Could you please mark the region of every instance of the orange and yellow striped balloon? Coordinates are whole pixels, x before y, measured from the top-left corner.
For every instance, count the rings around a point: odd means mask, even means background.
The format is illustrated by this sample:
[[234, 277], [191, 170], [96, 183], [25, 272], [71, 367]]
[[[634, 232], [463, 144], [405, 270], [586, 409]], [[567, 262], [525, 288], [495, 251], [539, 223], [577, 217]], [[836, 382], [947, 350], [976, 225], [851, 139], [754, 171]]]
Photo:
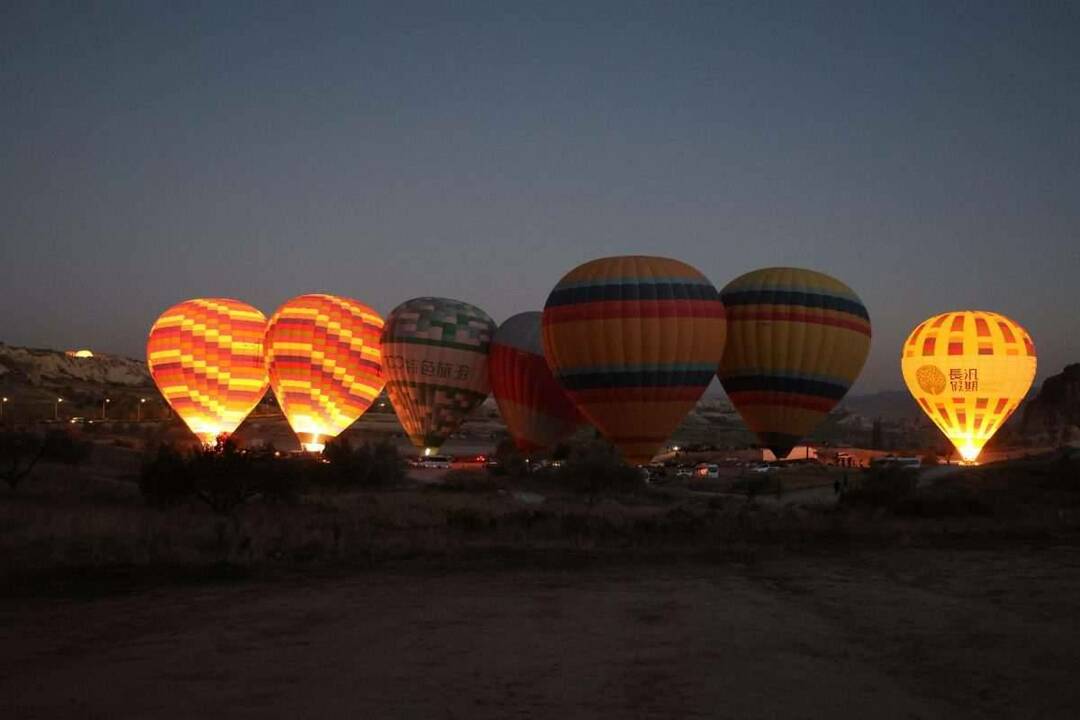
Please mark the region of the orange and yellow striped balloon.
[[150, 373], [165, 399], [198, 438], [206, 445], [212, 444], [219, 435], [232, 433], [264, 396], [268, 382], [263, 355], [263, 339], [266, 328], [266, 318], [259, 310], [241, 301], [226, 298], [189, 299], [168, 309], [152, 325], [147, 344], [147, 360]]
[[326, 294], [310, 294], [293, 298], [280, 307], [270, 319], [266, 334], [266, 362], [271, 386], [282, 410], [305, 450], [320, 452], [326, 440], [335, 437], [354, 422], [369, 408], [385, 384], [380, 337], [385, 322], [373, 309], [355, 300]]
[[1028, 391], [1035, 377], [1037, 360], [1033, 342], [1026, 330], [1013, 320], [997, 313], [981, 311], [952, 311], [931, 317], [916, 328], [903, 345], [901, 361], [902, 374], [909, 389], [924, 411], [954, 445], [965, 461], [974, 462], [987, 442], [1015, 410]]
[[825, 419], [859, 376], [871, 344], [871, 322], [866, 308], [857, 294], [840, 280], [813, 270], [785, 267], [772, 267], [751, 271], [729, 282], [720, 292], [728, 318], [728, 337], [718, 376], [730, 399], [751, 431], [779, 459], [783, 459]]
[[549, 294], [542, 317], [543, 346], [546, 359], [554, 375], [581, 412], [619, 450], [626, 461], [637, 464], [648, 463], [677, 428], [707, 388], [722, 357], [726, 333], [725, 312], [715, 287], [700, 271], [678, 260], [647, 256], [626, 256], [597, 259], [580, 265], [566, 274]]

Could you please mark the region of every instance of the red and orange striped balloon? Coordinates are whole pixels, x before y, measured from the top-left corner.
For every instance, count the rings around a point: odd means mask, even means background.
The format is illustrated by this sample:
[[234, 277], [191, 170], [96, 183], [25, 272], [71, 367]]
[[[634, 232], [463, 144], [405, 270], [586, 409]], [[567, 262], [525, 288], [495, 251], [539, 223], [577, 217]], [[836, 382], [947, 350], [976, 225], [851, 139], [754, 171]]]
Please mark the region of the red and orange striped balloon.
[[513, 316], [499, 326], [491, 343], [488, 366], [491, 389], [503, 420], [518, 449], [526, 453], [553, 448], [556, 444], [572, 435], [585, 421], [570, 398], [554, 377], [544, 357], [541, 336], [542, 312], [525, 312]]
[[259, 310], [241, 301], [225, 298], [189, 299], [168, 309], [152, 325], [147, 344], [147, 360], [150, 373], [165, 399], [203, 444], [211, 445], [219, 435], [232, 433], [263, 397], [268, 383], [263, 354], [263, 339], [266, 328], [266, 317]]
[[369, 408], [385, 384], [380, 338], [384, 321], [373, 309], [355, 300], [326, 294], [310, 294], [293, 298], [281, 306], [270, 319], [265, 337], [266, 361], [270, 383], [284, 415], [306, 451], [321, 451], [326, 440], [335, 437], [353, 423]]

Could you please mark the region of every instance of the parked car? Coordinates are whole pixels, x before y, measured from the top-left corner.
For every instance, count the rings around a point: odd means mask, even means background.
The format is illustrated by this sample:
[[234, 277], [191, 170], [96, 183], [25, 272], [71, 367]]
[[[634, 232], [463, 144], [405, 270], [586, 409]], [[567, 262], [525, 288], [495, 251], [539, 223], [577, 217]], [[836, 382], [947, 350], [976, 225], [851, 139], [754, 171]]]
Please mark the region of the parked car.
[[691, 478], [693, 475], [693, 468], [686, 466], [681, 466], [677, 468], [675, 475], [678, 478]]
[[694, 468], [693, 477], [698, 480], [711, 479], [715, 479], [719, 478], [719, 466], [711, 463], [700, 463]]
[[444, 455], [431, 455], [422, 457], [418, 461], [419, 468], [432, 469], [451, 469], [452, 457]]
[[466, 469], [473, 469], [485, 466], [488, 458], [484, 455], [468, 455], [464, 456], [454, 456], [451, 460], [451, 464], [453, 468]]

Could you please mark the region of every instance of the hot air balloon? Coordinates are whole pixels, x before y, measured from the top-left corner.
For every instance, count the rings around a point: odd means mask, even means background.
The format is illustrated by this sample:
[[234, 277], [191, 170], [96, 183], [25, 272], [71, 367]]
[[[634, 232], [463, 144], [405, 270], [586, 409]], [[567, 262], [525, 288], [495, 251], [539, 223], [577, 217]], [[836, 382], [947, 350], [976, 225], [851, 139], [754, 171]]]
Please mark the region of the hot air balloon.
[[644, 256], [624, 256], [592, 260], [568, 272], [548, 296], [542, 320], [545, 356], [555, 376], [581, 411], [622, 454], [625, 461], [641, 464], [650, 461], [705, 391], [721, 358], [725, 339], [725, 313], [714, 286], [698, 270], [678, 260]]
[[526, 453], [552, 447], [572, 434], [584, 421], [573, 402], [555, 379], [544, 357], [541, 336], [541, 312], [526, 312], [512, 316], [499, 326], [491, 345], [489, 363], [490, 384], [501, 415], [518, 449]]
[[457, 429], [469, 413], [484, 401], [489, 391], [488, 364], [489, 346], [496, 326], [484, 311], [467, 303], [446, 298], [423, 297], [405, 301], [389, 314], [382, 336], [388, 395], [411, 442], [429, 454], [436, 452], [451, 433]]
[[931, 317], [916, 328], [903, 345], [901, 364], [902, 373], [909, 390], [925, 412], [951, 441], [966, 462], [975, 462], [985, 444], [1015, 410], [1028, 391], [1035, 377], [1037, 362], [1034, 345], [1027, 331], [1014, 321], [998, 313], [979, 311], [952, 311]]
[[320, 452], [327, 440], [335, 437], [354, 422], [369, 408], [385, 384], [380, 339], [384, 321], [374, 310], [356, 300], [325, 294], [307, 294], [288, 300], [272, 316], [267, 327], [265, 345], [269, 380], [281, 409], [304, 449], [310, 452]]
[[720, 293], [728, 315], [728, 342], [717, 374], [734, 407], [763, 446], [769, 448], [779, 460], [787, 457], [793, 447], [813, 431], [850, 388], [863, 367], [870, 346], [871, 326], [867, 310], [855, 292], [841, 281], [816, 271], [794, 268], [766, 268], [747, 273], [730, 282]]
[[204, 445], [212, 445], [218, 436], [233, 432], [263, 397], [268, 381], [263, 359], [263, 339], [267, 320], [260, 310], [240, 301], [226, 298], [189, 299], [168, 309], [152, 325], [147, 344], [147, 357], [150, 374], [167, 402]]

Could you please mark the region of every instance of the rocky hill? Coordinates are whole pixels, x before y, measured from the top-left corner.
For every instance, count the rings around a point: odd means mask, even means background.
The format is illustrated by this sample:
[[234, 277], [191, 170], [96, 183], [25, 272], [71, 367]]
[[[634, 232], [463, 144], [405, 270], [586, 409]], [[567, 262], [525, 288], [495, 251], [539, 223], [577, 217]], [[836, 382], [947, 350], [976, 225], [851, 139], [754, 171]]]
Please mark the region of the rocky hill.
[[[11, 423], [81, 415], [99, 417], [103, 414], [102, 404], [107, 397], [111, 408], [110, 417], [137, 416], [135, 405], [141, 397], [158, 398], [144, 361], [116, 355], [95, 354], [91, 357], [76, 357], [62, 351], [11, 346], [0, 343], [0, 394], [7, 398], [4, 409], [4, 418]], [[57, 396], [64, 399], [61, 407], [53, 408]], [[143, 409], [156, 412], [158, 408], [148, 405]]]
[[1023, 410], [1022, 431], [1026, 436], [1040, 438], [1051, 444], [1075, 442], [1080, 440], [1080, 364], [1070, 364], [1060, 374], [1047, 378], [1034, 398], [1028, 401]]
[[116, 355], [95, 354], [91, 357], [76, 357], [60, 351], [9, 346], [0, 343], [0, 381], [4, 386], [19, 385], [50, 387], [74, 383], [86, 383], [132, 387], [150, 386], [151, 380], [144, 361]]

